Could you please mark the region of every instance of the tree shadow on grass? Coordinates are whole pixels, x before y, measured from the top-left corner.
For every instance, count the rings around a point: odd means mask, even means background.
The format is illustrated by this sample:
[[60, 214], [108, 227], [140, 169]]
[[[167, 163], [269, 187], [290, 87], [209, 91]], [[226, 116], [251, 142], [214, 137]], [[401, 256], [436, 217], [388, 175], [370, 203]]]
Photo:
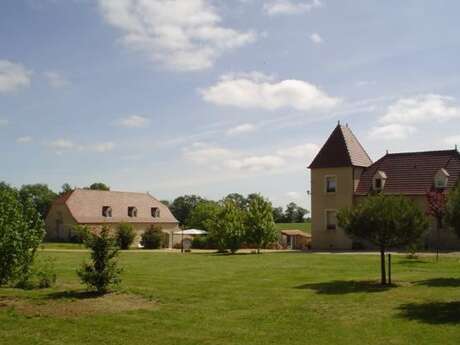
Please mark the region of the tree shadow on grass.
[[422, 285], [432, 287], [460, 287], [460, 279], [458, 278], [433, 278], [435, 279], [430, 279], [426, 280], [418, 281], [414, 284], [418, 285]]
[[431, 262], [419, 259], [402, 259], [395, 263], [401, 265], [408, 265], [423, 264], [427, 264]]
[[54, 292], [46, 295], [47, 300], [48, 299], [56, 300], [63, 299], [91, 299], [100, 297], [105, 295], [94, 291], [89, 291], [75, 290], [73, 291], [66, 291]]
[[431, 324], [456, 324], [460, 323], [460, 302], [432, 302], [428, 303], [418, 304], [415, 303], [405, 304], [399, 307], [401, 317], [411, 320], [415, 320]]
[[314, 291], [319, 294], [328, 294], [335, 295], [353, 293], [359, 293], [364, 292], [368, 293], [383, 292], [395, 287], [397, 285], [382, 285], [378, 282], [372, 281], [333, 281], [327, 282], [305, 284], [295, 287], [297, 289], [309, 289]]

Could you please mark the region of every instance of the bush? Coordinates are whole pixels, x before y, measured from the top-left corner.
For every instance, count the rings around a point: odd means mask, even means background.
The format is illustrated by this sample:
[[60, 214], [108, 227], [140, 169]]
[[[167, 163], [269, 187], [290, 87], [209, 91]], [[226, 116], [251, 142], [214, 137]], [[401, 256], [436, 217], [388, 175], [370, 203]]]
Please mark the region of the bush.
[[82, 244], [89, 235], [90, 234], [90, 230], [88, 226], [78, 225], [76, 225], [72, 230], [70, 241], [72, 243]]
[[0, 281], [0, 285], [17, 281], [25, 280], [34, 261], [36, 251], [42, 240], [45, 233], [44, 224], [39, 214], [36, 210], [30, 198], [25, 198], [21, 200], [16, 189], [12, 188], [4, 183], [0, 183]]
[[122, 270], [118, 266], [116, 258], [119, 250], [115, 239], [109, 235], [110, 231], [109, 227], [104, 227], [99, 234], [90, 233], [83, 243], [91, 250], [92, 263], [84, 263], [77, 273], [83, 283], [87, 285], [89, 288], [93, 288], [99, 293], [106, 293], [111, 285], [118, 285], [121, 281], [120, 275]]
[[24, 289], [37, 289], [49, 288], [54, 286], [57, 277], [55, 272], [54, 261], [50, 258], [46, 258], [44, 259], [40, 259], [35, 261], [27, 275], [23, 276], [21, 280], [16, 284], [16, 287]]
[[141, 244], [144, 248], [145, 249], [158, 249], [161, 247], [162, 243], [163, 234], [160, 226], [153, 226], [152, 227], [148, 229], [142, 234], [141, 239]]
[[118, 245], [121, 249], [125, 250], [129, 249], [132, 244], [134, 241], [136, 235], [133, 226], [130, 224], [120, 224], [118, 229], [117, 230], [116, 234], [116, 238]]
[[192, 248], [195, 249], [208, 249], [210, 245], [207, 236], [197, 236], [192, 239]]

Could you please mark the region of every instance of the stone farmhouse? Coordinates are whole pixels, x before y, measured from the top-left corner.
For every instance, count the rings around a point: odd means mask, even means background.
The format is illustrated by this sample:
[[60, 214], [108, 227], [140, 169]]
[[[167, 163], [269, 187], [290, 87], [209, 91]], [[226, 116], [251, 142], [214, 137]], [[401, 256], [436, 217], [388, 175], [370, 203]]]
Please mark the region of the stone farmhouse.
[[135, 244], [139, 243], [141, 234], [147, 229], [154, 225], [160, 226], [165, 236], [166, 247], [172, 248], [174, 243], [180, 239], [174, 239], [173, 233], [179, 230], [179, 223], [166, 206], [149, 194], [145, 193], [137, 193], [93, 190], [76, 189], [63, 195], [53, 202], [45, 220], [47, 236], [47, 240], [64, 241], [70, 241], [75, 234], [73, 230], [76, 225], [87, 225], [93, 230], [98, 230], [104, 226], [108, 226], [114, 229], [121, 223], [127, 223], [132, 224], [137, 234]]
[[[388, 153], [374, 163], [348, 126], [343, 126], [339, 124], [334, 130], [310, 165], [311, 175], [312, 229], [312, 248], [321, 250], [338, 249], [357, 249], [369, 247], [366, 243], [358, 239], [351, 239], [337, 224], [337, 212], [342, 208], [352, 206], [372, 193], [380, 193], [398, 195], [404, 195], [413, 199], [420, 208], [425, 211], [427, 207], [426, 193], [435, 189], [447, 193], [460, 182], [460, 153], [456, 150], [448, 150], [420, 152]], [[441, 249], [460, 249], [460, 240], [451, 229], [440, 229], [439, 243]], [[437, 224], [433, 217], [428, 233], [424, 234], [423, 245], [427, 248], [434, 248], [438, 240]]]

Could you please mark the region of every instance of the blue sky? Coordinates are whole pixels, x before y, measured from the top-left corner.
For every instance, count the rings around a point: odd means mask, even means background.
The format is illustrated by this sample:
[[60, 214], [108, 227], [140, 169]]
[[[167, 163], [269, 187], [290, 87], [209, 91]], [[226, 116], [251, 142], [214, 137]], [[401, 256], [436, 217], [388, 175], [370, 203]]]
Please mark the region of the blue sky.
[[0, 179], [15, 185], [43, 182], [58, 190], [65, 181], [76, 186], [85, 186], [95, 181], [104, 181], [116, 190], [148, 191], [160, 198], [169, 199], [189, 192], [216, 199], [231, 192], [261, 192], [278, 205], [293, 201], [308, 205], [309, 174], [306, 167], [338, 121], [347, 122], [375, 161], [387, 150], [391, 152], [451, 148], [460, 143], [460, 82], [458, 73], [460, 46], [459, 3], [455, 1], [415, 1], [244, 0], [2, 0], [0, 7], [0, 148], [1, 156]]

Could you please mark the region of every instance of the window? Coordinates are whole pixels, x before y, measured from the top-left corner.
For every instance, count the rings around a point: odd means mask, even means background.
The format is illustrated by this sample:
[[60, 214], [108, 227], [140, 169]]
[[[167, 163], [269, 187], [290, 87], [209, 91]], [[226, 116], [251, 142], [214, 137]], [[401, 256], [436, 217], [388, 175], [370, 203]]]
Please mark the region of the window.
[[158, 207], [155, 207], [151, 208], [151, 214], [153, 218], [159, 218], [160, 216], [160, 211]]
[[450, 176], [448, 172], [443, 168], [436, 173], [434, 181], [435, 183], [435, 187], [438, 189], [442, 189], [447, 188], [448, 180], [449, 176]]
[[337, 227], [337, 212], [332, 210], [327, 210], [326, 213], [326, 226], [328, 230], [335, 230]]
[[335, 193], [337, 188], [337, 184], [336, 177], [334, 176], [327, 176], [326, 179], [326, 193]]
[[112, 208], [109, 206], [103, 206], [102, 209], [102, 216], [107, 218], [111, 218], [112, 216]]
[[137, 217], [137, 208], [135, 207], [128, 207], [128, 216], [131, 217]]
[[373, 190], [378, 191], [382, 191], [384, 188], [387, 178], [387, 176], [385, 172], [380, 170], [376, 172], [373, 178], [373, 185], [372, 183]]

